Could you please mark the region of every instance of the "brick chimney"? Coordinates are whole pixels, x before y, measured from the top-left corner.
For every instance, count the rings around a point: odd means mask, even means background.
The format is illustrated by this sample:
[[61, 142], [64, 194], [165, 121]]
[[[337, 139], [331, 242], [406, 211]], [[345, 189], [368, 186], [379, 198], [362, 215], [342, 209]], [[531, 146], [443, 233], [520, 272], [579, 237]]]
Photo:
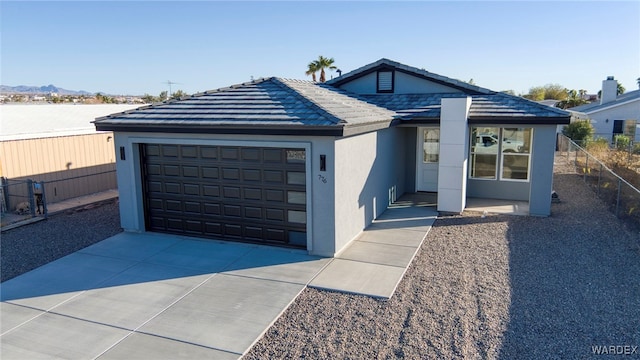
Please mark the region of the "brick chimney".
[[602, 90], [600, 98], [600, 104], [608, 103], [616, 99], [617, 95], [617, 90], [618, 84], [617, 80], [615, 80], [613, 76], [608, 76], [607, 79], [602, 82]]

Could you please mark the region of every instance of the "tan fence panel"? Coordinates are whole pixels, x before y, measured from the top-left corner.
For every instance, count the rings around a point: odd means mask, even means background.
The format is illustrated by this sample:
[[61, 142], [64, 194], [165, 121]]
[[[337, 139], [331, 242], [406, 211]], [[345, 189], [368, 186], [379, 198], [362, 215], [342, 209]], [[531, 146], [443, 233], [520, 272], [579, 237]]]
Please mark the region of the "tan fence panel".
[[4, 141], [0, 142], [0, 150], [1, 176], [14, 180], [31, 179], [36, 182], [45, 181], [47, 202], [51, 203], [62, 200], [117, 188], [115, 169], [115, 153], [112, 133], [97, 133], [91, 134]]

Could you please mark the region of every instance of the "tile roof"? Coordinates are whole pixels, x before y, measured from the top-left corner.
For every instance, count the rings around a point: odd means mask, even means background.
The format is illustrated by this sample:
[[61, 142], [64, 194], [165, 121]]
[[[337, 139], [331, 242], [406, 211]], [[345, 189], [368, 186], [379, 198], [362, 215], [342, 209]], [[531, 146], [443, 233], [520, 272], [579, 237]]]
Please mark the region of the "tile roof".
[[591, 113], [600, 110], [613, 106], [616, 106], [625, 103], [629, 101], [636, 100], [640, 99], [640, 90], [635, 90], [619, 95], [615, 100], [602, 104], [601, 105], [599, 101], [588, 104], [578, 106], [570, 109], [571, 111], [587, 113]]
[[122, 126], [171, 126], [188, 127], [205, 125], [210, 126], [298, 126], [341, 127], [380, 122], [391, 122], [396, 114], [392, 111], [368, 103], [337, 89], [308, 81], [283, 79], [272, 77], [217, 90], [209, 91], [180, 99], [157, 104], [96, 119], [95, 124], [98, 129]]
[[415, 119], [440, 119], [440, 106], [442, 98], [457, 98], [471, 96], [472, 100], [469, 118], [511, 118], [515, 119], [530, 118], [547, 118], [568, 117], [569, 113], [563, 110], [541, 104], [522, 98], [502, 93], [495, 93], [483, 95], [470, 95], [455, 93], [447, 94], [388, 94], [360, 95], [360, 97], [372, 103], [397, 112], [402, 120], [408, 121]]
[[[441, 100], [445, 98], [471, 96], [470, 121], [489, 121], [543, 123], [568, 123], [570, 113], [518, 97], [496, 92], [385, 59], [382, 59], [323, 84], [302, 80], [294, 80], [271, 77], [216, 90], [99, 118], [94, 121], [97, 130], [122, 131], [202, 132], [223, 133], [284, 134], [309, 134], [341, 136], [388, 127], [400, 121], [439, 121]], [[461, 93], [413, 94], [387, 94], [359, 95], [337, 88], [340, 83], [379, 68], [379, 66], [392, 67], [462, 91]]]

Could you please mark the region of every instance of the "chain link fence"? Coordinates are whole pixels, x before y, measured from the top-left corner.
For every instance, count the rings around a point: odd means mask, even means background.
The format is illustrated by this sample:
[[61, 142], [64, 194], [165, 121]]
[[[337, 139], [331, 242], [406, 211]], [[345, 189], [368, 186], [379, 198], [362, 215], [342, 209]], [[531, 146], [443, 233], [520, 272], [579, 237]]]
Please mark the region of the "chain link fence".
[[44, 183], [31, 180], [13, 180], [2, 177], [0, 180], [0, 213], [1, 225], [4, 226], [39, 216], [47, 217], [46, 201]]
[[[25, 221], [36, 217], [47, 218], [48, 214], [47, 203], [47, 194], [53, 203], [76, 197], [104, 191], [106, 185], [109, 189], [115, 187], [115, 170], [100, 172], [46, 181], [35, 181], [31, 179], [23, 179], [17, 180], [0, 177], [0, 211], [1, 227], [4, 228], [9, 225]], [[114, 185], [110, 187], [110, 181], [113, 181]]]
[[605, 202], [611, 212], [634, 228], [640, 230], [640, 190], [618, 175], [608, 168], [605, 164], [589, 153], [582, 147], [564, 135], [560, 134], [558, 140], [558, 149], [560, 156], [557, 160], [563, 159], [568, 164], [573, 166], [577, 175], [582, 177], [584, 182]]

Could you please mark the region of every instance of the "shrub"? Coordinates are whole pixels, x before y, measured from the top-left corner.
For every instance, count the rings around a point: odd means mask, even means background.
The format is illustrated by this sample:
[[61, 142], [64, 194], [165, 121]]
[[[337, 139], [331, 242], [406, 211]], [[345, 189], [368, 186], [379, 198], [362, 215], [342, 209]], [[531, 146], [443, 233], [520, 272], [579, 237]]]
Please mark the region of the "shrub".
[[632, 150], [633, 154], [640, 155], [640, 143], [635, 143], [633, 148]]
[[588, 140], [592, 138], [594, 131], [593, 127], [589, 120], [580, 120], [571, 123], [563, 128], [562, 133], [571, 139], [575, 142], [583, 145]]
[[594, 150], [595, 152], [602, 151], [607, 151], [609, 148], [609, 143], [607, 139], [605, 138], [599, 137], [591, 141], [589, 141], [586, 146], [587, 150]]
[[622, 150], [624, 151], [629, 149], [630, 143], [631, 141], [629, 137], [624, 135], [616, 135], [614, 138], [614, 142], [615, 146], [618, 150]]

